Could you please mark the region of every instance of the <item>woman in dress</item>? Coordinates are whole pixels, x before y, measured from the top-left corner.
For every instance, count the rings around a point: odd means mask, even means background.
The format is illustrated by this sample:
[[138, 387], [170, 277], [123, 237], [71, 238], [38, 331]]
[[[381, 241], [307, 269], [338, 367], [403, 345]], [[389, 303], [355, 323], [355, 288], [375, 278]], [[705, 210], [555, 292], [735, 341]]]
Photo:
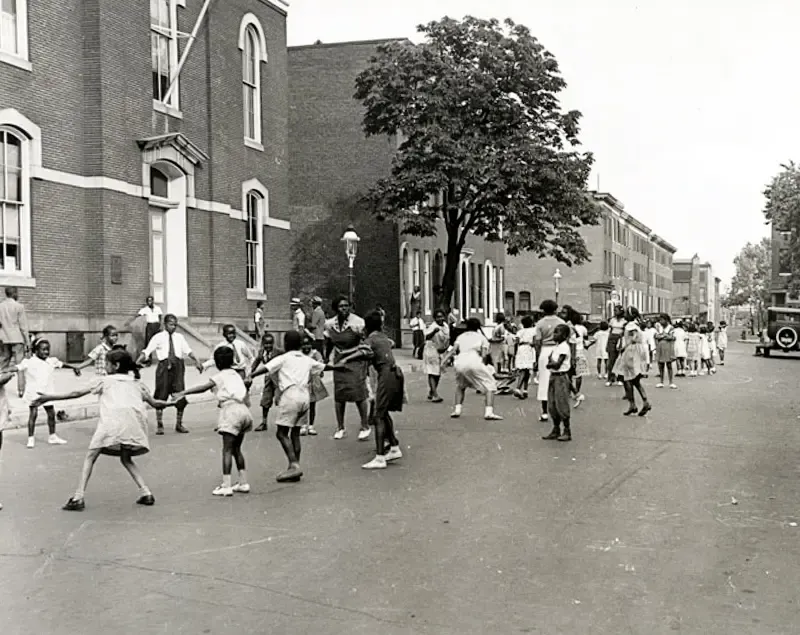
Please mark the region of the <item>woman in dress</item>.
[[574, 407], [578, 408], [585, 399], [585, 395], [581, 392], [582, 388], [583, 378], [591, 376], [587, 355], [587, 344], [589, 337], [587, 328], [583, 325], [583, 316], [579, 313], [573, 311], [571, 321], [573, 325], [573, 334], [575, 349], [574, 380], [575, 402]]
[[454, 367], [456, 375], [456, 390], [452, 418], [457, 418], [461, 416], [466, 389], [470, 387], [483, 392], [485, 400], [485, 410], [484, 419], [489, 420], [502, 420], [502, 417], [494, 412], [494, 396], [497, 390], [497, 386], [494, 376], [484, 363], [484, 358], [489, 354], [490, 344], [481, 330], [482, 326], [480, 321], [476, 318], [469, 318], [466, 322], [466, 331], [458, 336], [452, 350], [448, 355], [454, 357]]
[[543, 316], [536, 324], [534, 328], [534, 341], [539, 351], [538, 360], [538, 379], [537, 398], [541, 405], [542, 414], [540, 416], [540, 421], [545, 421], [549, 419], [547, 402], [548, 398], [550, 370], [547, 366], [549, 362], [549, 357], [556, 344], [554, 337], [555, 327], [566, 322], [556, 315], [559, 306], [552, 300], [545, 300], [540, 305]]
[[353, 360], [360, 359], [367, 361], [376, 372], [374, 410], [371, 421], [375, 429], [376, 457], [361, 467], [365, 469], [385, 469], [388, 463], [402, 458], [402, 453], [399, 446], [390, 412], [401, 412], [404, 401], [404, 377], [402, 371], [397, 365], [392, 350], [394, 343], [382, 330], [383, 326], [382, 316], [377, 311], [366, 316], [365, 323], [366, 338], [354, 353], [342, 358], [340, 363], [349, 363]]
[[535, 364], [534, 338], [535, 334], [533, 318], [525, 315], [522, 319], [522, 329], [519, 330], [516, 336], [517, 350], [515, 361], [515, 366], [519, 373], [518, 385], [513, 394], [520, 399], [527, 399], [529, 383]]
[[625, 312], [621, 305], [616, 305], [614, 316], [609, 321], [609, 335], [607, 343], [608, 361], [609, 374], [606, 386], [610, 386], [613, 384], [621, 385], [620, 378], [615, 376], [613, 372], [614, 367], [621, 348], [621, 342], [624, 332], [626, 321], [624, 316]]
[[662, 330], [656, 333], [655, 337], [656, 343], [656, 359], [659, 371], [659, 383], [655, 386], [658, 388], [664, 388], [664, 382], [665, 368], [668, 374], [669, 384], [670, 389], [677, 389], [677, 385], [674, 384], [673, 377], [673, 362], [675, 358], [675, 340], [674, 329], [671, 323], [670, 317], [666, 314], [660, 314], [659, 321]]
[[355, 352], [363, 340], [365, 321], [352, 312], [348, 298], [341, 296], [333, 301], [332, 306], [335, 316], [325, 322], [324, 334], [327, 341], [326, 352], [326, 363], [330, 363], [331, 354], [336, 367], [333, 374], [335, 409], [337, 428], [334, 439], [343, 439], [346, 435], [344, 420], [346, 403], [355, 403], [360, 416], [361, 426], [358, 438], [362, 442], [370, 437], [367, 374], [367, 361], [362, 358], [352, 360], [342, 364], [337, 363], [351, 353]]
[[424, 371], [428, 378], [429, 392], [427, 399], [435, 403], [440, 403], [444, 400], [438, 395], [438, 388], [442, 372], [442, 360], [450, 345], [450, 330], [446, 322], [446, 316], [443, 310], [437, 309], [434, 313], [434, 322], [425, 328], [425, 344], [423, 354], [423, 363]]
[[[640, 316], [638, 310], [633, 307], [629, 307], [625, 315], [627, 322], [625, 326], [621, 350], [614, 371], [617, 376], [621, 376], [624, 382], [625, 396], [629, 403], [629, 409], [622, 414], [629, 416], [637, 413], [641, 416], [645, 416], [651, 409], [645, 389], [641, 382], [646, 370], [649, 359], [649, 350], [642, 330], [640, 326]], [[634, 390], [638, 391], [643, 402], [641, 412], [636, 406]]]

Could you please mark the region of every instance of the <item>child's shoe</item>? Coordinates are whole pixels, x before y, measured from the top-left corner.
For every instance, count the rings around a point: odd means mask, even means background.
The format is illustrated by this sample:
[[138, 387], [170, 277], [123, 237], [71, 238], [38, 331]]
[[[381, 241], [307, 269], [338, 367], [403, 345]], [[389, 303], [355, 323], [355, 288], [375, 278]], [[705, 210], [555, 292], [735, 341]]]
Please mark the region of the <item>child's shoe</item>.
[[372, 470], [379, 469], [387, 469], [387, 461], [386, 457], [382, 456], [377, 456], [369, 462], [363, 465], [362, 464], [362, 469]]
[[303, 474], [302, 470], [296, 465], [292, 465], [286, 470], [278, 474], [276, 478], [277, 482], [294, 482], [299, 481]]
[[300, 428], [300, 436], [307, 436], [308, 434], [308, 426], [306, 425], [302, 425]]
[[232, 487], [228, 486], [220, 485], [213, 490], [212, 495], [216, 496], [229, 497], [233, 496], [234, 491]]
[[663, 388], [664, 386], [664, 384], [660, 382], [656, 385], [656, 388]]
[[645, 402], [641, 410], [638, 414], [639, 417], [645, 417], [648, 412], [652, 410], [652, 406], [649, 402]]
[[576, 395], [574, 407], [577, 408], [581, 405], [584, 400], [585, 402], [585, 395], [581, 394]]
[[33, 437], [29, 437], [27, 443], [26, 447], [29, 449], [33, 449], [35, 446], [35, 438]]
[[63, 510], [68, 511], [83, 511], [85, 508], [85, 503], [83, 498], [79, 498], [71, 497], [67, 502], [62, 508]]
[[559, 427], [554, 427], [548, 435], [542, 437], [543, 440], [557, 440], [561, 436], [561, 432]]
[[307, 432], [309, 436], [316, 436], [319, 434], [318, 433], [314, 426], [308, 426], [308, 428]]
[[346, 435], [346, 433], [345, 429], [339, 429], [334, 433], [333, 437], [335, 440], [339, 440], [343, 439]]
[[563, 433], [557, 438], [557, 441], [562, 442], [568, 442], [572, 440], [570, 427], [565, 425]]
[[153, 506], [155, 501], [153, 494], [146, 494], [141, 496], [136, 502], [137, 504], [145, 506]]
[[48, 440], [48, 444], [55, 445], [62, 445], [67, 444], [67, 441], [61, 438], [56, 434], [53, 434], [49, 436]]
[[676, 384], [672, 383], [669, 387], [671, 389], [676, 389], [678, 388]]
[[249, 483], [238, 483], [238, 482], [231, 487], [231, 488], [234, 493], [250, 493], [251, 489]]
[[403, 455], [401, 450], [399, 446], [393, 446], [386, 452], [384, 456], [387, 462], [394, 461], [400, 459]]
[[358, 440], [360, 441], [364, 441], [368, 440], [371, 434], [371, 428], [366, 428], [368, 429], [363, 429], [359, 431], [358, 436]]

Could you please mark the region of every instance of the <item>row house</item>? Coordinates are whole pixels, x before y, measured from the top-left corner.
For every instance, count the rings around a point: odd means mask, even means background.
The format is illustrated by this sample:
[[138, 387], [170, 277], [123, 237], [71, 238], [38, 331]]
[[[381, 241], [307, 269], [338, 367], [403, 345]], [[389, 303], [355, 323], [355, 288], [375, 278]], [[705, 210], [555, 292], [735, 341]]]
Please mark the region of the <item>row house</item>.
[[247, 328], [257, 301], [265, 302], [267, 322], [278, 331], [289, 323], [288, 216], [286, 5], [280, 0], [152, 0], [148, 3], [112, 0], [2, 0], [0, 16], [0, 285], [16, 285], [29, 312], [33, 330], [50, 336], [56, 353], [77, 359], [107, 322], [122, 326], [151, 294], [164, 311], [177, 314], [194, 335], [214, 335], [218, 324], [230, 321]]

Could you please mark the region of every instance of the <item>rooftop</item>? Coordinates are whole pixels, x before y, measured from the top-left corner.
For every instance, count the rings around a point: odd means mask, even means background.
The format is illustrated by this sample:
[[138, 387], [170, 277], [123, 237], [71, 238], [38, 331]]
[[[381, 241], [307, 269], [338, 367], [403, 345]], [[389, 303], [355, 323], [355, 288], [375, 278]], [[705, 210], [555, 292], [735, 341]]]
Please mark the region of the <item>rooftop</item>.
[[620, 217], [644, 234], [650, 237], [653, 242], [674, 255], [678, 249], [659, 236], [649, 227], [625, 211], [624, 204], [618, 199], [609, 193], [594, 190], [590, 190], [589, 194], [596, 200], [604, 203], [618, 212]]
[[288, 51], [316, 48], [327, 48], [353, 46], [363, 46], [370, 45], [377, 46], [383, 44], [394, 42], [410, 42], [409, 38], [382, 38], [384, 39], [361, 40], [328, 43], [324, 43], [320, 41], [316, 43], [305, 45], [300, 45], [287, 47]]

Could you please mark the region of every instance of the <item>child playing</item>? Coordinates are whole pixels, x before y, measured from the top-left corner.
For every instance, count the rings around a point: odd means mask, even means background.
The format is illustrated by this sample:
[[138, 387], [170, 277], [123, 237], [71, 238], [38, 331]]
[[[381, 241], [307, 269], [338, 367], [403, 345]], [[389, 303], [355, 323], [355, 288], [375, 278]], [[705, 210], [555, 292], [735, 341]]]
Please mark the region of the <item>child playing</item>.
[[701, 369], [700, 374], [707, 372], [708, 375], [712, 375], [716, 372], [713, 366], [711, 346], [710, 343], [708, 330], [706, 326], [701, 326], [699, 330], [700, 338], [700, 357]]
[[[250, 372], [250, 380], [246, 382], [249, 386], [256, 371], [261, 364], [265, 365], [273, 359], [283, 354], [283, 351], [275, 348], [275, 341], [274, 336], [269, 333], [265, 333], [262, 338], [261, 347], [259, 354], [253, 362]], [[275, 399], [275, 386], [271, 378], [268, 374], [264, 380], [260, 405], [262, 410], [262, 422], [254, 431], [259, 432], [267, 430], [268, 415]]]
[[[234, 367], [236, 362], [234, 349], [229, 346], [220, 346], [215, 349], [213, 361], [219, 372], [206, 383], [189, 389], [175, 395], [176, 399], [183, 400], [187, 395], [198, 394], [211, 390], [218, 400], [219, 414], [216, 430], [222, 437], [223, 442], [222, 463], [222, 483], [211, 492], [215, 496], [229, 497], [236, 493], [249, 493], [250, 489], [245, 470], [245, 461], [241, 448], [246, 432], [252, 429], [253, 421], [247, 402], [247, 389], [241, 375]], [[240, 481], [232, 485], [231, 481], [232, 463], [235, 458]]]
[[[548, 412], [553, 421], [553, 430], [542, 439], [566, 442], [571, 441], [570, 414], [570, 394], [571, 383], [569, 372], [571, 367], [569, 339], [571, 334], [571, 328], [565, 324], [559, 324], [554, 328], [553, 337], [556, 345], [549, 354], [546, 365], [550, 372], [548, 391]], [[563, 434], [561, 427], [563, 423]]]
[[523, 399], [527, 399], [530, 379], [535, 363], [534, 336], [535, 332], [533, 326], [534, 322], [532, 316], [524, 316], [522, 319], [522, 329], [519, 330], [516, 336], [517, 340], [517, 349], [515, 365], [519, 372], [518, 384], [514, 394], [518, 398]]
[[100, 342], [89, 354], [87, 359], [76, 367], [80, 370], [92, 365], [95, 365], [95, 374], [103, 377], [106, 373], [106, 358], [108, 353], [113, 349], [117, 342], [118, 338], [118, 330], [112, 325], [107, 325], [102, 332], [102, 338]]
[[574, 362], [574, 390], [575, 402], [574, 407], [578, 408], [585, 399], [584, 395], [581, 391], [584, 377], [589, 377], [591, 373], [589, 366], [586, 352], [588, 345], [588, 330], [583, 324], [583, 316], [579, 313], [573, 312], [572, 318], [573, 328], [573, 334], [575, 357]]
[[225, 324], [222, 329], [223, 341], [218, 343], [212, 353], [212, 357], [202, 364], [203, 370], [206, 370], [215, 365], [215, 359], [213, 353], [221, 347], [225, 347], [229, 348], [233, 351], [234, 359], [232, 369], [238, 373], [244, 382], [246, 381], [255, 356], [248, 345], [237, 337], [236, 327], [232, 324]]
[[607, 321], [601, 321], [598, 331], [594, 334], [594, 338], [596, 349], [596, 360], [597, 378], [602, 379], [606, 377], [610, 371], [608, 364], [609, 355], [607, 350], [609, 334], [609, 325]]
[[[73, 370], [76, 376], [80, 376], [81, 372], [77, 367], [64, 363], [54, 357], [50, 357], [50, 342], [45, 339], [35, 339], [32, 344], [33, 354], [30, 358], [25, 359], [17, 366], [18, 372], [18, 390], [20, 398], [29, 406], [28, 435], [27, 448], [32, 449], [35, 445], [35, 427], [38, 415], [39, 401], [39, 393], [45, 393], [50, 394], [54, 392], [53, 376], [56, 369], [64, 368]], [[56, 419], [54, 406], [45, 404], [44, 409], [47, 415], [47, 421], [49, 432], [48, 443], [52, 445], [60, 445], [68, 443], [56, 434]]]
[[719, 365], [724, 365], [725, 354], [728, 344], [727, 323], [723, 319], [719, 324], [719, 329], [717, 335], [717, 347], [719, 358]]
[[665, 368], [667, 371], [671, 389], [678, 389], [673, 380], [673, 370], [672, 363], [674, 359], [674, 345], [675, 339], [674, 330], [669, 316], [665, 314], [661, 314], [659, 318], [659, 322], [661, 326], [661, 331], [655, 333], [654, 337], [656, 342], [656, 359], [659, 371], [659, 383], [655, 386], [658, 388], [664, 388], [664, 380]]
[[513, 372], [515, 368], [516, 346], [516, 337], [517, 329], [515, 324], [514, 324], [509, 317], [506, 322], [506, 332], [504, 350], [505, 364], [509, 372]]
[[687, 343], [688, 335], [683, 326], [682, 322], [677, 322], [673, 331], [675, 339], [674, 346], [674, 354], [676, 362], [676, 376], [681, 377], [685, 377], [686, 375], [685, 365], [687, 354]]
[[713, 322], [709, 321], [707, 325], [708, 337], [710, 352], [710, 362], [712, 369], [712, 375], [716, 372], [715, 356], [717, 353], [716, 330]]
[[90, 442], [77, 489], [73, 495], [62, 508], [67, 511], [83, 511], [85, 507], [84, 494], [95, 463], [101, 454], [120, 457], [121, 462], [139, 488], [138, 505], [152, 506], [155, 500], [132, 458], [149, 452], [146, 403], [159, 410], [176, 404], [154, 399], [139, 380], [138, 369], [129, 353], [118, 346], [107, 353], [105, 375], [92, 387], [60, 395], [44, 393], [39, 395], [32, 405], [37, 407], [47, 402], [74, 399], [93, 393], [99, 396], [99, 418], [96, 430]]
[[[195, 365], [198, 371], [202, 372], [203, 366], [196, 358], [184, 336], [176, 331], [178, 320], [174, 314], [167, 314], [164, 318], [164, 329], [153, 336], [146, 348], [141, 352], [137, 361], [137, 365], [142, 365], [155, 351], [158, 362], [156, 369], [154, 399], [159, 400], [165, 400], [185, 390], [185, 358], [189, 358]], [[185, 400], [180, 400], [176, 405], [176, 421], [175, 432], [184, 434], [190, 432], [183, 425], [183, 415], [187, 404]], [[156, 414], [157, 422], [157, 428], [156, 435], [164, 435], [163, 420], [163, 410], [159, 409]]]
[[[16, 368], [9, 368], [0, 375], [0, 449], [2, 449], [3, 434], [3, 430], [9, 427], [10, 423], [10, 408], [6, 391], [5, 386], [14, 376], [16, 372]], [[3, 508], [0, 502], [0, 511]]]
[[326, 369], [326, 365], [311, 358], [301, 352], [303, 335], [295, 331], [288, 331], [284, 337], [284, 345], [285, 353], [267, 362], [265, 367], [254, 372], [253, 377], [268, 373], [277, 387], [276, 404], [278, 408], [277, 429], [276, 435], [285, 453], [289, 463], [288, 469], [278, 474], [276, 480], [279, 482], [298, 481], [303, 475], [299, 462], [301, 453], [300, 434], [300, 426], [306, 422], [310, 406], [309, 385], [314, 375], [319, 375]]
[[[300, 433], [301, 436], [309, 435], [314, 437], [318, 434], [314, 426], [315, 422], [316, 410], [317, 402], [322, 400], [328, 397], [328, 392], [322, 381], [323, 372], [318, 375], [312, 374], [311, 381], [309, 386], [310, 402], [308, 418], [308, 424], [301, 426]], [[314, 349], [314, 340], [309, 336], [304, 336], [301, 350], [303, 354], [308, 356], [315, 361], [321, 363], [325, 363], [320, 352]]]
[[695, 323], [691, 322], [688, 326], [687, 343], [687, 361], [689, 372], [689, 377], [698, 377], [698, 368], [700, 357], [701, 338]]

